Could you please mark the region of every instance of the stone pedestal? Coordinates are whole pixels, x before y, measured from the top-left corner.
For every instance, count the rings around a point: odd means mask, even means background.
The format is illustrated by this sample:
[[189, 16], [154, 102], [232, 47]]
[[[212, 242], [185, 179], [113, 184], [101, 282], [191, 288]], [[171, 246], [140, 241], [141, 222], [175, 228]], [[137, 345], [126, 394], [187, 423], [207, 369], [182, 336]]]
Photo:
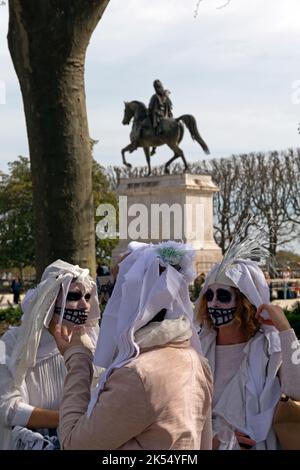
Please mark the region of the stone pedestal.
[[117, 259], [119, 255], [125, 251], [128, 243], [134, 239], [143, 242], [159, 243], [159, 241], [171, 239], [188, 243], [196, 250], [196, 264], [198, 275], [202, 272], [207, 273], [213, 264], [219, 261], [222, 257], [220, 248], [216, 244], [213, 237], [213, 195], [218, 189], [213, 183], [210, 175], [195, 175], [187, 174], [182, 174], [129, 178], [122, 178], [118, 188], [119, 204], [121, 216], [120, 235], [124, 237], [113, 251], [113, 260]]

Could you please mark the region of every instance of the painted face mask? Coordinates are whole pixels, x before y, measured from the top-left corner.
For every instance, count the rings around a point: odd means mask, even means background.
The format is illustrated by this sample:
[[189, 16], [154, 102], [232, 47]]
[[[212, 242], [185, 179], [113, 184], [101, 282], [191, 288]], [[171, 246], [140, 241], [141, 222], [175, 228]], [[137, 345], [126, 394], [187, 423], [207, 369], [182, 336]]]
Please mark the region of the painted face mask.
[[[63, 319], [72, 323], [79, 325], [85, 324], [87, 320], [88, 316], [87, 315], [83, 309], [71, 309], [65, 308], [64, 310]], [[60, 306], [55, 308], [55, 313], [60, 314], [61, 310]]]
[[214, 284], [209, 287], [206, 292], [205, 296], [206, 296], [208, 312], [211, 319], [215, 327], [221, 327], [231, 322], [234, 318], [237, 309], [236, 300], [236, 294], [233, 288], [220, 284]]
[[[63, 317], [64, 320], [73, 323], [77, 325], [81, 325], [86, 323], [88, 316], [88, 312], [86, 308], [70, 308], [69, 303], [72, 302], [72, 306], [79, 302], [83, 297], [88, 303], [92, 295], [90, 293], [82, 294], [82, 292], [78, 290], [73, 290], [75, 291], [70, 290], [67, 295], [66, 300], [66, 306], [64, 310]], [[56, 305], [54, 312], [57, 314], [61, 314], [61, 309], [60, 305]]]

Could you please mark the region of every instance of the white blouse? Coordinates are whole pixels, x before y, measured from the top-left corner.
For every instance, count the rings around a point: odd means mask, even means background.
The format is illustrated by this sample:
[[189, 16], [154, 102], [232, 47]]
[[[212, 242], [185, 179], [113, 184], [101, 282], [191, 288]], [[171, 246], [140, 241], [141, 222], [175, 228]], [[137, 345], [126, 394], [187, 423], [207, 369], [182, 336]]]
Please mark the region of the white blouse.
[[241, 344], [229, 345], [216, 345], [215, 368], [214, 381], [213, 407], [217, 403], [224, 390], [226, 386], [237, 372], [241, 364], [243, 358], [243, 354], [242, 352], [246, 344], [247, 343], [239, 343]]

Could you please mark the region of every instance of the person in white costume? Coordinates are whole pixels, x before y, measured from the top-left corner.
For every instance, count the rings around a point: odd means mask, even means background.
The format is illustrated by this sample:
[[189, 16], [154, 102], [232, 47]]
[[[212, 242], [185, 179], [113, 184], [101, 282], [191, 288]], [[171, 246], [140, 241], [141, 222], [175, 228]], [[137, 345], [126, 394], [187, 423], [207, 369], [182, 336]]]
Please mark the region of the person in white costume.
[[56, 440], [56, 429], [58, 425], [58, 414], [66, 371], [63, 359], [56, 346], [52, 333], [57, 323], [61, 325], [64, 336], [68, 342], [75, 325], [85, 324], [86, 330], [91, 340], [91, 344], [95, 346], [99, 330], [98, 323], [100, 313], [98, 303], [96, 285], [89, 275], [89, 270], [58, 260], [47, 267], [38, 286], [28, 292], [22, 304], [22, 322], [20, 326], [9, 329], [3, 336], [1, 340], [5, 350], [5, 359], [0, 366], [0, 449], [52, 449]]
[[200, 352], [200, 344], [193, 323], [193, 309], [189, 297], [188, 285], [192, 282], [196, 274], [193, 268], [193, 251], [185, 244], [173, 242], [166, 242], [155, 245], [132, 242], [129, 246], [129, 254], [120, 264], [115, 286], [104, 312], [94, 360], [95, 365], [105, 368], [97, 387], [90, 393], [91, 376], [93, 356], [90, 352], [88, 344], [79, 334], [73, 334], [70, 344], [61, 337], [59, 325], [56, 331], [55, 337], [68, 369], [60, 411], [60, 422], [59, 427], [62, 448], [67, 450], [76, 449], [120, 449], [124, 450], [151, 449], [210, 449], [212, 440], [210, 407], [212, 391], [212, 376], [207, 362]]
[[208, 274], [196, 308], [196, 317], [201, 326], [199, 335], [203, 353], [208, 360], [214, 376], [213, 417], [213, 448], [222, 450], [241, 449], [279, 449], [279, 444], [272, 426], [273, 417], [282, 393], [296, 400], [300, 400], [300, 366], [292, 361], [294, 349], [298, 344], [296, 336], [281, 308], [270, 304], [269, 288], [264, 275], [257, 263], [250, 259], [267, 256], [267, 252], [262, 247], [260, 238], [233, 241], [222, 262], [214, 266]]

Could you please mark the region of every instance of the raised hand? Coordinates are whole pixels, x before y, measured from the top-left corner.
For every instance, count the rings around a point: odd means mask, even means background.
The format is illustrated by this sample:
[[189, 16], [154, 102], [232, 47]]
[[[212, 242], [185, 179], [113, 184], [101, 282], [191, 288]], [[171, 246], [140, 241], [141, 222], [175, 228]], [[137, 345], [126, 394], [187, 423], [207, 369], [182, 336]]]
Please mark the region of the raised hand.
[[[261, 304], [257, 310], [256, 317], [259, 321], [263, 324], [274, 326], [278, 331], [282, 331], [287, 330], [292, 328], [288, 321], [282, 309], [278, 306], [270, 304]], [[266, 319], [261, 315], [263, 311], [267, 311], [269, 315], [269, 319]]]

